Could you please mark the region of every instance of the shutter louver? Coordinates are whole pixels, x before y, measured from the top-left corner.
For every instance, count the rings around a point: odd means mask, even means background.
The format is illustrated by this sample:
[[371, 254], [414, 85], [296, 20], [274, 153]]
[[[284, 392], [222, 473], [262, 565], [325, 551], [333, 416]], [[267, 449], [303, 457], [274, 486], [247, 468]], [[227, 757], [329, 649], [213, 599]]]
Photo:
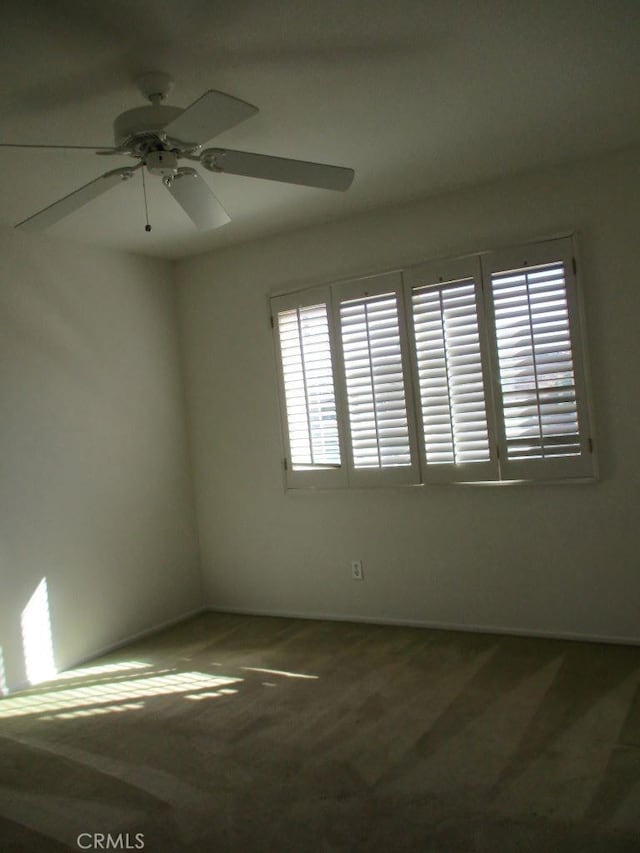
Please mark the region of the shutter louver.
[[413, 288], [412, 293], [413, 324], [426, 465], [444, 465], [489, 462], [491, 457], [486, 407], [475, 282], [471, 279]]
[[327, 311], [325, 303], [283, 311], [277, 314], [291, 462], [292, 470], [302, 470], [340, 466], [341, 462]]
[[344, 359], [347, 399], [354, 469], [377, 469], [412, 466], [399, 325], [397, 296], [394, 292], [342, 302], [340, 308], [340, 322]]
[[557, 262], [525, 269], [491, 273], [491, 288], [494, 310], [500, 386], [501, 390], [507, 458], [511, 460], [533, 460], [580, 456], [581, 444], [564, 264]]

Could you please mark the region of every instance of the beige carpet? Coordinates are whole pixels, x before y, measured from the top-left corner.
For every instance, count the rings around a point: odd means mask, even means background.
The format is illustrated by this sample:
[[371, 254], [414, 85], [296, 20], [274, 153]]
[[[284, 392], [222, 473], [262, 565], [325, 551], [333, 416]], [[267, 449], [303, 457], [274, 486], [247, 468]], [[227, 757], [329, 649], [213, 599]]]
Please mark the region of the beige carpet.
[[440, 851], [448, 853], [638, 853], [640, 849], [640, 648], [337, 623], [206, 614], [112, 654], [51, 683], [0, 701], [0, 852], [81, 850], [101, 848], [93, 842], [136, 845], [143, 838], [145, 851], [274, 851], [385, 851]]

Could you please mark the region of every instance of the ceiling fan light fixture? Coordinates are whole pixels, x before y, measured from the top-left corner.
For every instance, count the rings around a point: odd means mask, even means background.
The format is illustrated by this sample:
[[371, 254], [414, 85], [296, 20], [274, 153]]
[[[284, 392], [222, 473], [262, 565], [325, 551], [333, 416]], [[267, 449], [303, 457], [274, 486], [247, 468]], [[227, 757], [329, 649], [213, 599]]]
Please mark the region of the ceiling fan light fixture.
[[158, 151], [150, 151], [145, 157], [144, 162], [150, 174], [161, 176], [163, 178], [175, 176], [178, 172], [178, 156], [172, 151], [167, 151], [162, 150]]

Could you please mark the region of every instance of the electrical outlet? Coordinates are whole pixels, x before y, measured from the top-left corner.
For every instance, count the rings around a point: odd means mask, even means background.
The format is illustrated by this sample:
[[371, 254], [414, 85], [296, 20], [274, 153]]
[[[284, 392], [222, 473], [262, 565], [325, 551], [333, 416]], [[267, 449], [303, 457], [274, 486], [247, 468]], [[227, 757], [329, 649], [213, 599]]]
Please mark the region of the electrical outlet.
[[351, 573], [352, 579], [361, 581], [364, 580], [364, 575], [362, 561], [358, 560], [351, 561]]

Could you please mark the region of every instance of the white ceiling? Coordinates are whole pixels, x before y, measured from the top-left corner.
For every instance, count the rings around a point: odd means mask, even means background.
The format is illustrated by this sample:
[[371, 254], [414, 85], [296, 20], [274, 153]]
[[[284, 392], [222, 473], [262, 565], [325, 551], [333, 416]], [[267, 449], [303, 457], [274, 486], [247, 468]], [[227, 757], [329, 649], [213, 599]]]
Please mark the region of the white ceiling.
[[[111, 122], [118, 112], [144, 104], [133, 82], [143, 71], [165, 70], [177, 81], [168, 102], [184, 108], [210, 87], [258, 105], [260, 114], [216, 138], [215, 145], [354, 167], [357, 179], [346, 194], [202, 172], [233, 220], [214, 232], [198, 233], [156, 177], [147, 179], [152, 232], [146, 234], [141, 180], [122, 184], [49, 230], [51, 235], [160, 256], [175, 258], [288, 229], [331, 219], [515, 172], [640, 142], [640, 0], [200, 0], [4, 0], [0, 54], [0, 142], [112, 145]], [[14, 224], [105, 171], [134, 161], [99, 158], [91, 152], [19, 151], [3, 150], [3, 190], [0, 196], [0, 224]]]

